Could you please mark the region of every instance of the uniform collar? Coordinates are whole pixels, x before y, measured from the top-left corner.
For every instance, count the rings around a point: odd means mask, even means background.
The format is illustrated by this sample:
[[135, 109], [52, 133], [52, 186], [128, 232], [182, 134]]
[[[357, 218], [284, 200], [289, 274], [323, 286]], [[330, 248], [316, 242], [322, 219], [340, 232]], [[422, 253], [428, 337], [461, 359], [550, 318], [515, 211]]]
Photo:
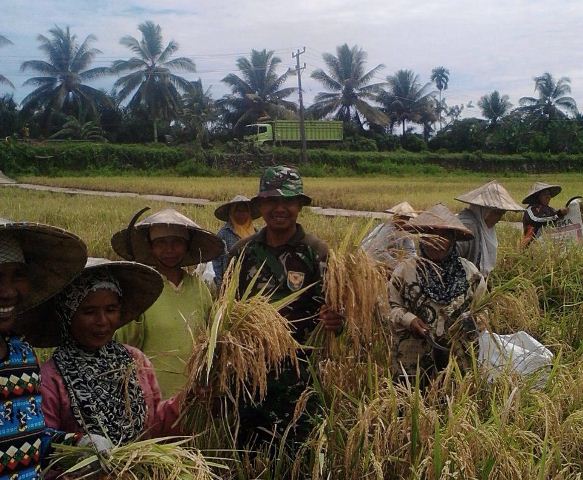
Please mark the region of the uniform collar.
[[[286, 242], [287, 245], [294, 246], [300, 243], [305, 237], [305, 233], [303, 228], [300, 223], [296, 223], [296, 231], [292, 237]], [[267, 245], [266, 240], [266, 227], [263, 227], [256, 235], [256, 240]]]

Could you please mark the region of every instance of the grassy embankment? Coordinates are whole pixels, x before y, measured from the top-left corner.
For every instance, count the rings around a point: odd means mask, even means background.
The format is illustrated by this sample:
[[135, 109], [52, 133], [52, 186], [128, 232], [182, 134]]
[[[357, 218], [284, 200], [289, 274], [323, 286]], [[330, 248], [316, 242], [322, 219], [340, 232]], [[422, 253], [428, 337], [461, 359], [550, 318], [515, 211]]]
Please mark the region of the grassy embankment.
[[[358, 177], [305, 178], [305, 191], [313, 197], [315, 206], [381, 211], [403, 200], [409, 201], [415, 208], [423, 209], [441, 201], [456, 211], [463, 208], [462, 204], [454, 200], [454, 197], [490, 180], [496, 178], [507, 188], [519, 203], [535, 181], [544, 181], [548, 183], [557, 183], [563, 186], [563, 192], [553, 201], [553, 205], [560, 205], [573, 196], [583, 193], [583, 174], [575, 173], [559, 173], [543, 175], [518, 175], [506, 177], [495, 177], [489, 174], [473, 174], [456, 172], [442, 175], [421, 175]], [[77, 176], [55, 177], [30, 177], [25, 176], [17, 178], [22, 182], [97, 190], [173, 195], [222, 201], [241, 193], [252, 197], [257, 191], [259, 179], [247, 177], [152, 177], [134, 176], [90, 177]]]
[[[486, 307], [491, 327], [502, 333], [526, 329], [551, 348], [557, 356], [548, 379], [539, 389], [533, 388], [533, 380], [504, 375], [489, 384], [478, 368], [462, 378], [453, 363], [440, 381], [422, 395], [414, 386], [395, 387], [386, 377], [388, 355], [357, 361], [349, 354], [316, 366], [321, 382], [315, 388], [322, 407], [314, 423], [314, 430], [300, 453], [293, 458], [285, 457], [285, 450], [279, 451], [277, 465], [258, 461], [244, 468], [234, 469], [232, 478], [279, 478], [296, 467], [296, 478], [328, 479], [387, 478], [425, 479], [580, 479], [583, 468], [583, 328], [580, 320], [583, 313], [583, 250], [578, 244], [559, 248], [554, 245], [535, 245], [526, 253], [516, 248], [519, 232], [503, 226], [500, 230], [500, 255], [498, 268], [490, 280], [494, 294]], [[86, 240], [91, 254], [110, 256], [108, 240], [112, 232], [122, 227], [133, 212], [142, 206], [142, 202], [134, 199], [89, 198], [2, 188], [0, 192], [0, 216], [46, 222], [71, 229]], [[362, 219], [329, 219], [306, 214], [301, 218], [307, 228], [337, 246], [350, 224], [365, 225]], [[179, 210], [192, 216], [205, 227], [215, 229], [219, 224], [212, 216], [212, 208], [184, 207]], [[268, 473], [278, 468], [279, 476]], [[208, 438], [202, 434], [199, 444]], [[156, 209], [164, 204], [151, 204]]]

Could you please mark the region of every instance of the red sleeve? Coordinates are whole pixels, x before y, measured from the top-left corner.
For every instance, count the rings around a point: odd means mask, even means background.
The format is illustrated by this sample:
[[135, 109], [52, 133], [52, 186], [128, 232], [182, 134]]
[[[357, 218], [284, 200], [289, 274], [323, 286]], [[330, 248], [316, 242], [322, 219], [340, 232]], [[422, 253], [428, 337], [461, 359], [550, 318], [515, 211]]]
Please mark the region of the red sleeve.
[[147, 429], [149, 438], [179, 435], [185, 434], [175, 425], [180, 415], [179, 408], [179, 402], [176, 397], [163, 401], [161, 399], [161, 393], [152, 363], [141, 351], [128, 345], [124, 345], [132, 355], [136, 363], [138, 379], [142, 388], [148, 409]]
[[61, 409], [64, 401], [61, 397], [61, 389], [59, 384], [60, 376], [53, 361], [50, 360], [41, 366], [41, 384], [40, 389], [42, 398], [41, 403], [46, 425], [51, 428], [59, 430], [64, 430], [62, 423], [62, 413]]

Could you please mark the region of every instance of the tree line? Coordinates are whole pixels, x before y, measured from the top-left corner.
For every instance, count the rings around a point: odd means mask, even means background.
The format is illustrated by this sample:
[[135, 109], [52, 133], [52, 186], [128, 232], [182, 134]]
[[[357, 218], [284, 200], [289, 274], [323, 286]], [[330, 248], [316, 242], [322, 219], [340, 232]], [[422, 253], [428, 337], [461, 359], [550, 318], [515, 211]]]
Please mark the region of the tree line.
[[[0, 136], [17, 134], [32, 137], [81, 139], [122, 142], [157, 142], [160, 136], [207, 147], [215, 140], [242, 136], [245, 125], [262, 121], [298, 118], [298, 106], [292, 99], [298, 88], [287, 85], [296, 71], [282, 71], [281, 59], [270, 50], [253, 50], [236, 61], [237, 73], [230, 73], [222, 79], [232, 92], [215, 100], [201, 80], [189, 81], [179, 74], [196, 72], [196, 65], [190, 58], [177, 56], [179, 46], [174, 40], [165, 44], [160, 25], [147, 21], [137, 26], [141, 37], [125, 36], [119, 40], [130, 52], [129, 58], [117, 60], [107, 67], [91, 67], [101, 51], [94, 47], [96, 36], [88, 35], [82, 42], [67, 28], [56, 27], [37, 37], [44, 59], [23, 61], [20, 71], [32, 73], [23, 85], [35, 88], [17, 105], [9, 93], [0, 98]], [[384, 64], [367, 67], [367, 53], [361, 47], [344, 44], [337, 47], [335, 53], [322, 54], [324, 68], [315, 69], [310, 75], [324, 87], [305, 112], [310, 119], [336, 119], [344, 122], [346, 132], [356, 149], [417, 149], [478, 150], [514, 153], [527, 150], [583, 152], [583, 122], [571, 93], [570, 80], [565, 77], [556, 79], [548, 72], [534, 78], [536, 97], [522, 97], [515, 108], [507, 96], [496, 91], [483, 95], [477, 104], [483, 118], [461, 118], [462, 112], [473, 105], [448, 105], [445, 96], [450, 76], [449, 70], [441, 65], [432, 69], [431, 82], [423, 83], [413, 70], [402, 69], [383, 78]], [[87, 85], [94, 79], [116, 75], [111, 91], [107, 92]], [[13, 89], [11, 81], [0, 73], [0, 84]], [[0, 34], [0, 47], [9, 48], [12, 42]]]

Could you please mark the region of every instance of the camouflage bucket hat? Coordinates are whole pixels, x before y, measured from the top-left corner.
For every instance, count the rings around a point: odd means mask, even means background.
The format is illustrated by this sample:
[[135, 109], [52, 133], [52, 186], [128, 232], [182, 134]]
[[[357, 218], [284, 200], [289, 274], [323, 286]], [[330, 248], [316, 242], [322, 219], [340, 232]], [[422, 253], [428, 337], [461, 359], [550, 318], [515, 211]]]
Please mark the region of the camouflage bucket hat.
[[305, 195], [303, 191], [303, 183], [300, 174], [295, 168], [286, 166], [276, 166], [272, 167], [268, 167], [263, 174], [260, 181], [259, 194], [252, 200], [255, 201], [260, 198], [276, 197], [293, 198], [301, 198], [303, 205], [309, 205], [312, 200], [309, 196]]

